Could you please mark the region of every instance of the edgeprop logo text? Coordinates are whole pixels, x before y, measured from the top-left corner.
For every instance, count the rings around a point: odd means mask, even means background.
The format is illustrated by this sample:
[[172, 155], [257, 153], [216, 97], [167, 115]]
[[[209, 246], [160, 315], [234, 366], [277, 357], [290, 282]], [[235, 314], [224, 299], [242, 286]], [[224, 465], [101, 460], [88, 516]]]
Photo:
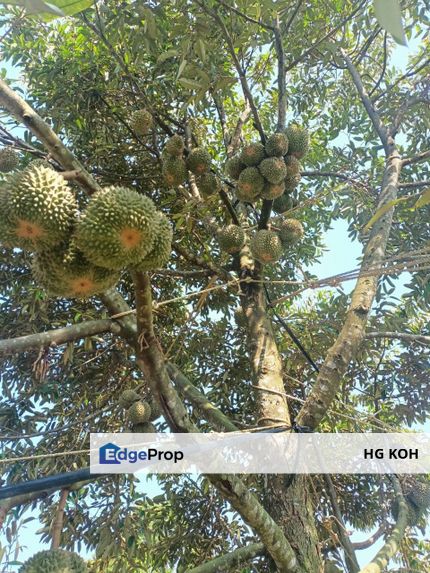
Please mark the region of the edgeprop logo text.
[[184, 458], [184, 453], [180, 450], [167, 450], [165, 451], [154, 448], [149, 448], [141, 450], [133, 449], [125, 447], [122, 448], [113, 443], [107, 443], [99, 448], [99, 464], [109, 464], [134, 463], [144, 461], [171, 461], [176, 464]]

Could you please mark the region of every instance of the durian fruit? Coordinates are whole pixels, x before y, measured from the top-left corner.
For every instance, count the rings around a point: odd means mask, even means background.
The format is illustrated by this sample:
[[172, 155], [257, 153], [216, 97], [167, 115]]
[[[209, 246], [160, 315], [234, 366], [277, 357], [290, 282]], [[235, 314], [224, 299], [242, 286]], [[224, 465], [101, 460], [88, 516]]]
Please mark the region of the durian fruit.
[[229, 159], [228, 159], [225, 165], [225, 171], [229, 177], [235, 180], [238, 180], [242, 171], [245, 169], [246, 165], [241, 161], [240, 156], [237, 155]]
[[122, 408], [127, 409], [135, 402], [139, 401], [140, 399], [140, 395], [135, 391], [131, 389], [125, 389], [121, 394], [119, 398], [118, 403]]
[[265, 145], [265, 149], [267, 156], [272, 157], [272, 156], [279, 157], [286, 155], [288, 148], [289, 143], [287, 136], [283, 133], [278, 132], [271, 135], [267, 140]]
[[80, 556], [75, 553], [57, 548], [59, 549], [47, 550], [39, 552], [34, 555], [23, 564], [19, 570], [19, 573], [86, 573], [89, 571], [85, 562]]
[[285, 178], [287, 174], [287, 169], [284, 160], [281, 158], [273, 157], [264, 159], [259, 165], [260, 172], [266, 180], [273, 184], [278, 184], [282, 182]]
[[48, 160], [41, 158], [38, 158], [31, 160], [29, 164], [27, 165], [26, 169], [32, 168], [41, 166], [49, 169], [53, 169], [51, 165]]
[[134, 424], [132, 427], [132, 432], [135, 433], [157, 433], [156, 427], [150, 422], [145, 422], [147, 423], [142, 423]]
[[92, 196], [77, 226], [76, 233], [76, 240], [77, 246], [91, 263], [110, 269], [121, 269], [127, 266], [137, 265], [151, 252], [158, 229], [159, 219], [156, 215], [156, 209], [151, 199], [133, 190], [122, 187], [108, 187]]
[[300, 182], [301, 178], [301, 174], [297, 174], [297, 175], [290, 176], [286, 175], [288, 176], [284, 179], [284, 181], [286, 192], [290, 192], [295, 190]]
[[187, 166], [190, 171], [196, 175], [201, 175], [209, 171], [211, 163], [211, 157], [209, 153], [205, 150], [200, 148], [196, 148], [191, 151], [187, 158]]
[[265, 147], [260, 143], [256, 142], [245, 146], [240, 155], [240, 161], [247, 166], [250, 167], [258, 165], [265, 157]]
[[281, 240], [284, 246], [294, 244], [301, 240], [304, 234], [304, 230], [302, 224], [298, 220], [290, 218], [292, 219], [285, 219], [278, 224], [278, 233]]
[[296, 124], [291, 124], [286, 128], [285, 133], [288, 139], [289, 144], [288, 153], [290, 155], [292, 155], [299, 159], [303, 158], [306, 154], [308, 150], [309, 146], [309, 134], [307, 130], [303, 127]]
[[150, 407], [151, 411], [150, 420], [151, 422], [157, 419], [164, 414], [163, 413], [161, 406], [158, 401], [154, 398], [152, 398], [149, 402]]
[[280, 214], [293, 208], [293, 200], [288, 193], [284, 193], [284, 194], [274, 200], [272, 208], [276, 213]]
[[302, 167], [300, 161], [293, 155], [286, 155], [284, 158], [285, 163], [287, 167], [287, 177], [293, 177], [300, 174]]
[[277, 233], [273, 231], [264, 229], [258, 231], [251, 240], [250, 247], [252, 253], [255, 259], [264, 264], [277, 261], [281, 256], [283, 252], [283, 245]]
[[264, 199], [273, 200], [282, 196], [285, 190], [285, 185], [283, 181], [278, 184], [274, 184], [266, 182], [262, 191], [260, 195]]
[[163, 158], [162, 171], [163, 176], [166, 183], [168, 185], [171, 187], [176, 187], [182, 184], [186, 179], [188, 174], [186, 164], [182, 157], [177, 157], [169, 156]]
[[425, 483], [415, 480], [414, 479], [414, 483], [411, 485], [410, 490], [407, 495], [408, 500], [414, 504], [420, 509], [427, 509], [430, 505], [430, 483]]
[[240, 251], [243, 246], [245, 242], [245, 234], [242, 228], [233, 224], [231, 224], [218, 230], [217, 236], [219, 244], [221, 249], [229, 253], [235, 253]]
[[2, 211], [0, 218], [0, 241], [7, 246], [33, 250], [52, 247], [60, 244], [69, 236], [76, 219], [78, 207], [75, 198], [62, 177], [53, 170], [41, 166], [27, 167], [23, 172], [12, 175], [1, 189]]
[[216, 193], [220, 190], [220, 182], [217, 176], [211, 172], [207, 172], [197, 178], [196, 182], [200, 192], [205, 198]]
[[0, 172], [7, 173], [17, 168], [19, 163], [19, 159], [17, 153], [10, 147], [6, 147], [0, 150]]
[[[414, 504], [409, 502], [406, 497], [406, 501], [408, 510], [407, 522], [409, 526], [413, 526], [417, 525], [420, 520], [422, 516], [422, 511], [415, 506]], [[397, 499], [395, 499], [392, 504], [391, 508], [391, 512], [394, 520], [397, 521], [399, 514], [399, 504]]]
[[180, 135], [176, 134], [171, 137], [167, 142], [164, 149], [169, 155], [177, 157], [181, 157], [183, 153], [184, 149], [184, 140]]
[[165, 266], [170, 258], [172, 247], [173, 230], [169, 220], [164, 214], [158, 212], [156, 215], [156, 224], [157, 230], [154, 239], [152, 249], [149, 254], [144, 257], [139, 264], [134, 267], [134, 270], [144, 272], [159, 269]]
[[264, 186], [265, 181], [258, 169], [255, 167], [248, 167], [241, 172], [238, 182], [236, 191], [237, 197], [239, 200], [247, 202], [252, 202], [258, 197]]
[[153, 125], [153, 121], [151, 113], [145, 109], [141, 109], [133, 112], [130, 122], [130, 126], [137, 135], [141, 135], [143, 136], [147, 134]]
[[81, 252], [73, 247], [61, 246], [39, 251], [35, 254], [32, 264], [32, 273], [36, 283], [45, 289], [50, 295], [77, 298], [86, 298], [102, 292], [114, 286], [120, 278], [120, 273], [96, 266], [87, 261]]
[[127, 415], [129, 422], [133, 425], [139, 424], [143, 424], [149, 421], [151, 415], [151, 411], [150, 406], [148, 402], [142, 401], [137, 401], [132, 404], [128, 410]]

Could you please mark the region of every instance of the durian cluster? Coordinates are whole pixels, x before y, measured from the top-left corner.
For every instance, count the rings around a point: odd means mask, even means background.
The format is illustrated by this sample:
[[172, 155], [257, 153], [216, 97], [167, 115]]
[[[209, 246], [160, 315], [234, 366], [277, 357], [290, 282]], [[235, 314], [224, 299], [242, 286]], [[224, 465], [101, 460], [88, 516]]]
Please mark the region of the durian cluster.
[[[289, 247], [301, 240], [303, 236], [304, 232], [302, 225], [297, 219], [277, 219], [271, 229], [266, 229], [258, 230], [251, 238], [249, 244], [252, 254], [256, 260], [263, 264], [272, 263], [277, 261]], [[220, 248], [222, 250], [232, 254], [239, 252], [243, 247], [247, 240], [247, 235], [241, 227], [232, 224], [218, 230], [217, 236]]]
[[155, 433], [156, 431], [155, 427], [152, 422], [158, 418], [161, 414], [161, 411], [159, 405], [153, 398], [150, 403], [142, 400], [139, 394], [131, 388], [123, 391], [119, 398], [118, 402], [119, 406], [127, 411], [127, 419], [131, 426], [133, 433]]
[[240, 154], [228, 160], [225, 167], [227, 175], [237, 181], [236, 188], [237, 198], [242, 201], [252, 203], [261, 198], [274, 201], [274, 211], [281, 213], [292, 207], [293, 203], [291, 193], [295, 190], [301, 179], [301, 165], [299, 160], [306, 155], [309, 145], [309, 135], [306, 129], [293, 123], [283, 132], [274, 133], [269, 137], [264, 145], [258, 142], [251, 143], [245, 146]]
[[165, 183], [170, 187], [177, 187], [182, 184], [187, 178], [189, 171], [195, 175], [197, 185], [202, 196], [207, 197], [217, 192], [220, 188], [220, 183], [215, 174], [211, 172], [211, 164], [212, 160], [210, 155], [204, 148], [196, 148], [192, 150], [185, 157], [185, 146], [182, 137], [178, 135], [174, 135], [167, 141], [162, 154], [162, 171]]
[[54, 549], [52, 550], [45, 550], [37, 553], [25, 562], [19, 569], [19, 573], [88, 573], [88, 568], [85, 562], [80, 556], [75, 553], [60, 549]]
[[[404, 494], [408, 509], [408, 523], [411, 527], [417, 525], [421, 518], [427, 513], [430, 508], [430, 483], [420, 481], [412, 477], [408, 482], [404, 488]], [[392, 513], [395, 520], [397, 520], [399, 510], [397, 498], [392, 505]]]
[[12, 171], [17, 168], [19, 163], [19, 159], [17, 153], [10, 147], [5, 147], [0, 150], [0, 172], [7, 173]]
[[0, 215], [0, 241], [4, 246], [21, 248], [34, 253], [32, 267], [35, 280], [52, 295], [70, 297], [88, 297], [114, 286], [119, 279], [121, 271], [126, 268], [141, 271], [153, 270], [164, 266], [170, 257], [172, 236], [172, 229], [167, 218], [157, 210], [151, 199], [131, 189], [120, 187], [108, 187], [93, 195], [84, 210], [80, 213], [74, 194], [63, 177], [45, 163], [36, 160], [22, 171], [11, 174], [2, 185], [0, 192], [2, 211]]
[[153, 124], [153, 119], [151, 114], [148, 110], [144, 109], [139, 109], [132, 113], [130, 122], [130, 126], [137, 135], [142, 136], [147, 135], [151, 128]]

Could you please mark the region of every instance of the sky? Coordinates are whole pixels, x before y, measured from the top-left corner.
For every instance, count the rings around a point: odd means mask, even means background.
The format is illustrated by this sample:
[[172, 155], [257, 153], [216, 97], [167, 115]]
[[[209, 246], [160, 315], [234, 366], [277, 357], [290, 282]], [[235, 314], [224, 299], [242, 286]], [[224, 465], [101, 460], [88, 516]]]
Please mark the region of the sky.
[[[348, 271], [358, 266], [358, 261], [362, 251], [362, 246], [358, 241], [354, 241], [347, 235], [347, 222], [340, 220], [334, 222], [331, 228], [323, 236], [324, 249], [319, 262], [307, 268], [319, 278], [327, 277]], [[19, 540], [23, 545], [19, 557], [21, 562], [39, 550], [50, 548], [40, 543], [40, 538], [37, 532], [41, 526], [38, 520], [34, 519], [25, 525]], [[408, 47], [396, 46], [393, 59], [399, 70], [404, 71], [408, 56], [417, 48], [418, 40], [412, 40]], [[360, 565], [364, 566], [372, 557], [383, 543], [383, 538], [368, 550], [356, 552]], [[396, 280], [396, 289], [393, 295], [399, 297], [407, 291], [405, 285], [408, 281], [408, 274], [406, 273]], [[149, 482], [143, 479], [140, 488], [151, 495], [157, 495], [160, 491], [154, 482]], [[370, 536], [371, 532], [364, 534], [353, 534], [352, 541], [361, 541]], [[343, 284], [344, 291], [348, 293], [354, 288], [354, 280]], [[17, 77], [16, 72], [6, 65], [8, 77]], [[3, 548], [7, 543], [3, 534], [0, 538]], [[18, 566], [8, 568], [7, 573], [18, 570]], [[25, 517], [36, 517], [32, 512], [28, 511]], [[88, 557], [87, 553], [82, 556]], [[428, 432], [430, 428], [426, 428]]]

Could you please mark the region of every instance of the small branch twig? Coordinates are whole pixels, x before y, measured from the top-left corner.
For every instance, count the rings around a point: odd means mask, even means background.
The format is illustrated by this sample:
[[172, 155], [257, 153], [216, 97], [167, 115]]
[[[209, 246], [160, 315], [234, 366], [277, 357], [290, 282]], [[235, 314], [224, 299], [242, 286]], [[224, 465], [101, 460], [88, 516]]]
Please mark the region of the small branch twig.
[[51, 542], [51, 550], [59, 548], [61, 544], [61, 537], [62, 533], [64, 516], [65, 508], [69, 491], [68, 489], [63, 489], [60, 494], [60, 498], [58, 504], [54, 520], [52, 525]]

